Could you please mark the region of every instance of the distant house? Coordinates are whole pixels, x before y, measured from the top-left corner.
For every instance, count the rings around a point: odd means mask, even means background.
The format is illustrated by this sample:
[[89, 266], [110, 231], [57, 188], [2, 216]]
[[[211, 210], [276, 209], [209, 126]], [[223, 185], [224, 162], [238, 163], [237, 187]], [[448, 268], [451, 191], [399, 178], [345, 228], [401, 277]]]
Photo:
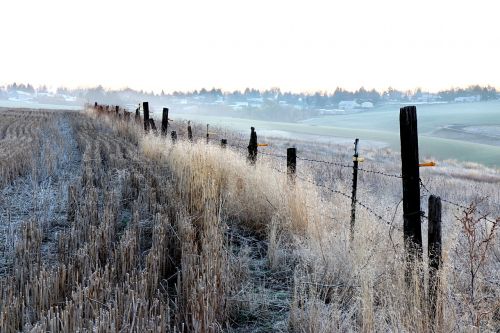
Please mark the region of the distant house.
[[247, 98], [248, 104], [250, 107], [259, 108], [262, 106], [263, 102], [263, 98]]
[[244, 102], [240, 101], [241, 102], [237, 102], [231, 105], [230, 105], [233, 109], [234, 110], [243, 110], [243, 109], [248, 107], [249, 105], [249, 103], [248, 102]]
[[33, 99], [33, 96], [29, 93], [23, 91], [17, 90], [14, 92], [9, 92], [9, 96], [11, 97], [7, 98], [12, 101], [18, 101], [16, 102], [23, 101], [28, 101]]
[[345, 114], [345, 110], [335, 109], [318, 109], [320, 115], [330, 115]]
[[374, 106], [375, 105], [371, 102], [367, 102], [369, 101], [361, 103], [361, 108], [366, 109], [373, 108]]
[[351, 100], [353, 101], [343, 101], [339, 102], [338, 107], [338, 109], [346, 110], [350, 110], [358, 108], [362, 107], [361, 106], [356, 100]]
[[476, 95], [474, 96], [460, 96], [455, 98], [454, 101], [457, 102], [478, 102], [481, 100], [481, 96], [480, 95]]

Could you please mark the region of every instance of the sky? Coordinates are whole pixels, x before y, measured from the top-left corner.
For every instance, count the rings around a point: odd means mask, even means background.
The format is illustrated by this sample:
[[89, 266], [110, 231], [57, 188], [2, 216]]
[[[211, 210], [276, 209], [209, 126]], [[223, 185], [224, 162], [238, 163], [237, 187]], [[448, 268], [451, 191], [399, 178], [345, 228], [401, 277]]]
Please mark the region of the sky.
[[500, 88], [500, 4], [499, 0], [351, 0], [347, 1], [327, 0], [282, 1], [272, 0], [184, 0], [180, 1], [74, 0], [2, 0], [0, 4], [2, 15], [0, 22], [0, 84], [20, 82], [51, 86], [86, 87], [100, 85], [112, 89], [128, 87], [158, 92], [182, 91], [214, 87], [233, 90], [249, 87], [264, 89], [274, 87], [296, 92], [332, 91], [338, 86], [352, 90], [361, 87], [381, 90], [391, 87], [405, 90], [419, 87], [431, 91], [473, 84], [490, 85]]

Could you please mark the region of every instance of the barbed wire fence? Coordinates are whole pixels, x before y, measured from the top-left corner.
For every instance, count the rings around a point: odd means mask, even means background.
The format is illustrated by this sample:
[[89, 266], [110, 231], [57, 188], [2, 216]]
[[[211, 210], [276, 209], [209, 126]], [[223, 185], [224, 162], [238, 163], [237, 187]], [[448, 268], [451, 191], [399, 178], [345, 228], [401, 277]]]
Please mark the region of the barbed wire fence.
[[[115, 106], [101, 105], [96, 102], [92, 107], [99, 112], [106, 112], [127, 120], [131, 119], [131, 113], [126, 111], [125, 109], [121, 109], [121, 114], [119, 106]], [[467, 204], [455, 202], [431, 191], [421, 178], [418, 178], [420, 189], [427, 195], [439, 196], [443, 202], [461, 210], [465, 210], [469, 208]], [[346, 163], [310, 158], [311, 157], [296, 156], [297, 160], [307, 162], [333, 166], [344, 169], [348, 169], [352, 170], [354, 167], [354, 163]], [[357, 171], [363, 173], [376, 175], [389, 178], [400, 179], [404, 178], [402, 174], [389, 173], [385, 171], [365, 168], [357, 167]], [[300, 176], [296, 176], [301, 180], [310, 183], [316, 187], [320, 187], [334, 194], [340, 195], [347, 199], [353, 200], [352, 195], [333, 189]], [[370, 213], [380, 221], [389, 222], [368, 205], [355, 198], [356, 204]], [[149, 126], [154, 123], [153, 119], [149, 117], [149, 104], [145, 101], [143, 113], [144, 115], [145, 130], [148, 131], [156, 126]], [[240, 143], [236, 144], [225, 141], [227, 146], [240, 150], [247, 151], [248, 147], [241, 144], [243, 141], [243, 135], [236, 138]], [[272, 158], [279, 159], [287, 159], [287, 156], [259, 150], [258, 154]], [[205, 139], [209, 142], [214, 142], [213, 138], [209, 137], [215, 133], [209, 133], [207, 128], [207, 134], [196, 135], [201, 139]], [[168, 118], [168, 108], [164, 108], [162, 123], [166, 125], [172, 120]], [[484, 220], [491, 222], [496, 222], [486, 216], [489, 214], [477, 213], [484, 216]], [[428, 217], [421, 211], [420, 216], [426, 218]], [[286, 172], [275, 169], [275, 170], [285, 174]], [[226, 130], [223, 137], [228, 136]], [[136, 110], [136, 115], [140, 113]]]
[[[247, 159], [251, 165], [255, 165], [258, 154], [278, 161], [286, 160], [286, 171], [270, 166], [274, 170], [286, 176], [292, 185], [296, 185], [296, 179], [330, 193], [351, 201], [351, 241], [354, 237], [355, 209], [359, 207], [378, 220], [386, 224], [390, 227], [389, 235], [393, 244], [391, 231], [395, 228], [394, 223], [399, 206], [403, 202], [403, 236], [405, 248], [406, 259], [412, 261], [422, 258], [422, 239], [421, 224], [423, 219], [428, 222], [428, 249], [439, 249], [439, 253], [429, 253], [429, 280], [437, 275], [430, 271], [438, 269], [441, 258], [441, 201], [465, 212], [472, 206], [463, 203], [459, 203], [436, 194], [423, 182], [419, 171], [419, 167], [435, 166], [434, 162], [420, 164], [418, 154], [418, 140], [416, 106], [407, 106], [400, 109], [400, 125], [402, 170], [401, 174], [391, 173], [381, 170], [362, 168], [357, 165], [365, 159], [358, 157], [357, 144], [358, 138], [355, 142], [355, 152], [352, 163], [336, 162], [296, 155], [296, 148], [287, 148], [287, 155], [283, 155], [264, 151], [258, 151], [258, 146], [269, 146], [265, 144], [258, 144], [256, 135], [253, 128], [248, 146], [241, 145], [242, 138], [237, 139], [240, 143], [228, 142], [226, 133], [220, 143], [223, 148], [230, 147], [247, 155]], [[403, 196], [396, 205], [391, 220], [387, 219], [373, 207], [357, 198], [357, 176], [358, 172], [402, 181]], [[347, 193], [297, 174], [296, 160], [306, 162], [332, 166], [342, 169], [353, 170], [352, 194]], [[132, 115], [124, 110], [124, 117], [120, 116], [119, 107], [111, 108], [99, 105], [95, 102], [94, 109], [100, 114], [104, 113], [130, 121]], [[149, 118], [149, 104], [144, 101], [144, 128], [145, 132], [156, 131], [156, 127], [153, 120]], [[162, 128], [162, 135], [166, 136], [169, 120], [167, 107], [163, 111]], [[488, 215], [476, 210], [482, 220], [495, 224], [500, 222], [500, 218], [490, 219]], [[214, 143], [207, 123], [206, 134], [200, 136], [200, 140], [206, 140], [206, 144]], [[428, 216], [421, 208], [421, 199], [425, 196], [429, 197]], [[176, 141], [177, 133], [172, 131], [172, 143]], [[409, 276], [411, 268], [409, 264], [404, 276]], [[138, 108], [135, 121], [141, 122]], [[189, 127], [188, 132], [192, 142], [192, 131]], [[430, 285], [437, 282], [428, 280]], [[331, 215], [329, 219], [336, 220]]]
[[[432, 195], [440, 197], [441, 201], [461, 210], [465, 210], [469, 208], [467, 204], [455, 202], [431, 191], [420, 177], [418, 181], [421, 189], [425, 195], [431, 196]], [[346, 163], [310, 158], [311, 157], [296, 156], [297, 160], [305, 162], [314, 163], [333, 166], [339, 168], [352, 170], [354, 167], [354, 163]], [[113, 106], [101, 105], [96, 102], [93, 107], [98, 111], [109, 113], [129, 120], [132, 118], [130, 113], [123, 109], [121, 114], [119, 106]], [[319, 187], [334, 194], [339, 195], [349, 200], [353, 200], [353, 196], [327, 186], [296, 175], [297, 178], [314, 186]], [[396, 179], [404, 179], [402, 174], [389, 173], [385, 171], [365, 168], [357, 167], [358, 172]], [[355, 204], [368, 212], [377, 219], [390, 225], [392, 223], [384, 218], [373, 208], [354, 197]], [[149, 116], [149, 106], [146, 101], [144, 104], [144, 116], [145, 130], [148, 131], [155, 125], [149, 126], [155, 122]], [[238, 138], [234, 138], [240, 143], [236, 144], [225, 140], [225, 144], [230, 147], [246, 152], [248, 147], [241, 144], [244, 137], [240, 135]], [[287, 160], [287, 156], [259, 150], [258, 154], [271, 158]], [[211, 136], [217, 133], [209, 133], [207, 125], [207, 132], [196, 136], [209, 142], [215, 142]], [[163, 108], [163, 115], [162, 124], [168, 126], [168, 122], [172, 120], [168, 118], [168, 108]], [[487, 217], [488, 214], [478, 213], [482, 215], [484, 220], [494, 223], [495, 221]], [[425, 219], [429, 219], [421, 210], [418, 214]], [[288, 173], [287, 172], [273, 168], [275, 170], [281, 173]], [[226, 130], [223, 137], [228, 135]]]

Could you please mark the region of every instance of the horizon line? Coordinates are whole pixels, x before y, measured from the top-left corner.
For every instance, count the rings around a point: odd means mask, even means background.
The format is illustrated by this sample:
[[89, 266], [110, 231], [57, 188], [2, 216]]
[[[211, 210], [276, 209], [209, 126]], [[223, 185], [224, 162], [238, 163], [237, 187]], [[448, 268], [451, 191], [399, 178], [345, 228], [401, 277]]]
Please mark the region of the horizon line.
[[424, 93], [431, 93], [436, 94], [447, 91], [463, 89], [467, 89], [475, 87], [486, 88], [493, 88], [496, 92], [500, 92], [500, 87], [490, 84], [486, 84], [484, 85], [477, 83], [470, 84], [466, 86], [452, 86], [445, 89], [432, 90], [417, 86], [411, 89], [402, 89], [389, 86], [383, 89], [371, 88], [366, 88], [362, 85], [356, 89], [352, 90], [339, 86], [332, 90], [283, 90], [278, 86], [274, 86], [266, 88], [257, 88], [248, 86], [243, 89], [224, 89], [220, 87], [211, 87], [209, 88], [203, 87], [191, 90], [173, 90], [165, 91], [165, 89], [155, 89], [149, 90], [142, 88], [134, 88], [130, 86], [125, 86], [118, 88], [114, 88], [100, 84], [94, 85], [69, 86], [61, 85], [55, 86], [44, 84], [34, 84], [14, 81], [10, 83], [3, 83], [0, 85], [0, 89], [6, 88], [10, 85], [16, 84], [25, 86], [30, 85], [35, 89], [45, 87], [50, 90], [54, 89], [83, 90], [88, 90], [100, 88], [108, 92], [115, 92], [127, 90], [131, 90], [148, 94], [161, 95], [162, 91], [166, 95], [172, 95], [175, 93], [187, 94], [197, 92], [204, 90], [208, 91], [219, 90], [223, 93], [229, 93], [240, 92], [244, 93], [246, 89], [262, 92], [278, 89], [282, 93], [313, 95], [318, 93], [325, 94], [334, 94], [336, 90], [340, 89], [347, 92], [356, 92], [362, 89], [368, 92], [375, 91], [380, 94], [387, 91], [390, 89], [405, 93], [414, 93], [419, 90]]

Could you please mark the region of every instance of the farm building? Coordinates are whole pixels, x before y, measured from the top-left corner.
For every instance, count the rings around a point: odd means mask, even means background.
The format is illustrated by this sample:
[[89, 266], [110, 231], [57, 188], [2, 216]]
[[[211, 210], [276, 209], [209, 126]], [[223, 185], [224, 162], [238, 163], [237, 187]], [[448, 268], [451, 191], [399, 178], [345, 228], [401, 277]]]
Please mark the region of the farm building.
[[456, 102], [478, 102], [481, 100], [481, 96], [479, 95], [475, 95], [473, 96], [463, 96], [457, 97], [453, 100]]
[[355, 100], [351, 100], [353, 101], [343, 101], [339, 102], [338, 107], [339, 109], [348, 110], [355, 109], [361, 107], [361, 105]]
[[375, 107], [373, 106], [375, 105], [371, 102], [368, 101], [361, 103], [361, 108], [367, 109]]

